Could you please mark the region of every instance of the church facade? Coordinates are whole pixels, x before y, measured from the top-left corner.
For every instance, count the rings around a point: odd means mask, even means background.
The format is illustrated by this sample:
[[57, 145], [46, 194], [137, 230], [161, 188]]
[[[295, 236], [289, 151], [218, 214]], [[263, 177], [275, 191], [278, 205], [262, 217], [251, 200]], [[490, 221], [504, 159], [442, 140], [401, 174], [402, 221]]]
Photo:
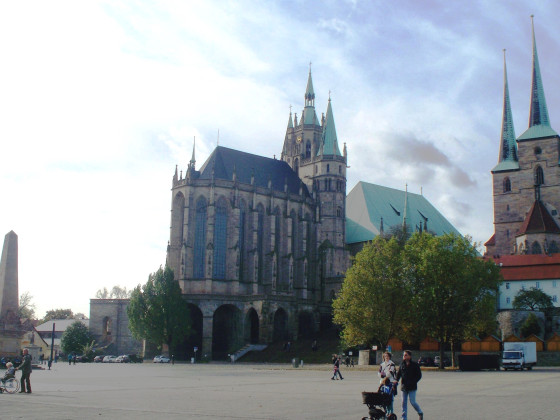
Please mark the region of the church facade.
[[184, 356], [192, 357], [195, 347], [203, 355], [214, 358], [223, 358], [248, 343], [266, 343], [314, 336], [323, 325], [330, 323], [331, 301], [340, 287], [350, 260], [345, 242], [346, 186], [347, 155], [345, 146], [340, 152], [330, 97], [325, 115], [317, 117], [311, 71], [309, 74], [301, 116], [290, 113], [280, 159], [272, 159], [218, 146], [202, 166], [197, 170], [194, 149], [191, 160], [184, 174], [176, 169], [173, 177], [170, 236], [167, 253], [167, 264], [172, 268], [189, 304], [194, 333], [183, 345]]
[[502, 272], [505, 280], [500, 289], [499, 309], [510, 309], [516, 294], [521, 290], [533, 287], [543, 290], [552, 296], [554, 303], [558, 306], [558, 294], [557, 284], [560, 279], [560, 263], [557, 257], [560, 252], [560, 229], [559, 225], [560, 195], [560, 136], [551, 126], [540, 69], [534, 27], [532, 31], [532, 78], [528, 129], [516, 138], [513, 124], [505, 59], [504, 55], [504, 91], [502, 128], [498, 163], [492, 170], [494, 214], [494, 234], [486, 243], [486, 255], [502, 266]]

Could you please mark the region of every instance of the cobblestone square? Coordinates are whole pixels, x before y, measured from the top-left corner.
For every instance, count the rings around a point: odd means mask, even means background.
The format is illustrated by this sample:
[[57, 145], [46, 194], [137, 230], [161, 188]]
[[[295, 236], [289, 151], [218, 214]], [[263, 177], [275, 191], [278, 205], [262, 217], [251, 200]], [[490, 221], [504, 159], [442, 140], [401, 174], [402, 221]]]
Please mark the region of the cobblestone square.
[[[378, 382], [375, 367], [357, 367], [353, 369], [341, 369], [344, 380], [331, 381], [331, 365], [310, 366], [294, 369], [286, 365], [228, 364], [186, 364], [164, 365], [150, 363], [138, 364], [78, 364], [73, 366], [58, 362], [51, 371], [34, 371], [31, 375], [33, 394], [0, 395], [1, 419], [207, 419], [358, 419], [367, 414], [367, 407], [361, 403], [361, 391], [375, 391]], [[496, 419], [557, 419], [560, 396], [560, 368], [537, 368], [532, 371], [516, 372], [484, 372], [424, 371], [417, 398], [425, 414], [425, 419], [449, 419], [456, 420], [477, 418]], [[400, 403], [400, 392], [395, 402], [397, 410]], [[417, 415], [410, 415], [409, 419], [416, 419]]]

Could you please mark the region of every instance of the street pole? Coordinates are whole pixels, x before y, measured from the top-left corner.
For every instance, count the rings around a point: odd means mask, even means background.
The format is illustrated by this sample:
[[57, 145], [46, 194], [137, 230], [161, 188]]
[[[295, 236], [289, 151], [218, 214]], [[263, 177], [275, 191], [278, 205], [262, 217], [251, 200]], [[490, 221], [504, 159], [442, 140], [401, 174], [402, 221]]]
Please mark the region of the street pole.
[[50, 358], [48, 364], [48, 368], [50, 371], [52, 363], [53, 359], [54, 345], [55, 327], [55, 323], [53, 322], [52, 336], [51, 339], [51, 347]]

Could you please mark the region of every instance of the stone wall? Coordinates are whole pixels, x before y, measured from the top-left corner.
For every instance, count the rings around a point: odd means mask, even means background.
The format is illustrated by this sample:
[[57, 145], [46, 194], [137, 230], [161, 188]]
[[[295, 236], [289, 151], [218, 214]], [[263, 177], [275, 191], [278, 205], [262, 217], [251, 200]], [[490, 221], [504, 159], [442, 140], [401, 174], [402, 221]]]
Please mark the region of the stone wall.
[[116, 355], [127, 354], [142, 354], [142, 342], [133, 338], [128, 326], [129, 320], [126, 311], [129, 301], [128, 299], [90, 299], [90, 318], [89, 325], [90, 331], [96, 342], [101, 346], [106, 347], [106, 354], [112, 354]]

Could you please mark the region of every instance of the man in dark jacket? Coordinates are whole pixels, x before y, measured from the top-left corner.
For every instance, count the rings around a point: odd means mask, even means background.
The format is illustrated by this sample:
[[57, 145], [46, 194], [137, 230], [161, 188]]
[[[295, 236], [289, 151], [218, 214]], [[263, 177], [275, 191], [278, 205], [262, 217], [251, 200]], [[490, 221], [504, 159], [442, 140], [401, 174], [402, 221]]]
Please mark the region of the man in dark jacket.
[[31, 393], [30, 376], [32, 368], [31, 363], [31, 357], [28, 353], [28, 349], [23, 349], [23, 359], [21, 365], [15, 370], [21, 370], [22, 374], [21, 379], [21, 388], [20, 393]]
[[423, 413], [420, 407], [416, 402], [417, 383], [421, 380], [422, 374], [418, 364], [411, 360], [412, 354], [410, 350], [405, 350], [403, 354], [403, 361], [397, 373], [397, 381], [401, 380], [402, 402], [402, 419], [407, 420], [407, 412], [408, 398], [411, 404], [419, 415], [419, 420], [423, 420]]

